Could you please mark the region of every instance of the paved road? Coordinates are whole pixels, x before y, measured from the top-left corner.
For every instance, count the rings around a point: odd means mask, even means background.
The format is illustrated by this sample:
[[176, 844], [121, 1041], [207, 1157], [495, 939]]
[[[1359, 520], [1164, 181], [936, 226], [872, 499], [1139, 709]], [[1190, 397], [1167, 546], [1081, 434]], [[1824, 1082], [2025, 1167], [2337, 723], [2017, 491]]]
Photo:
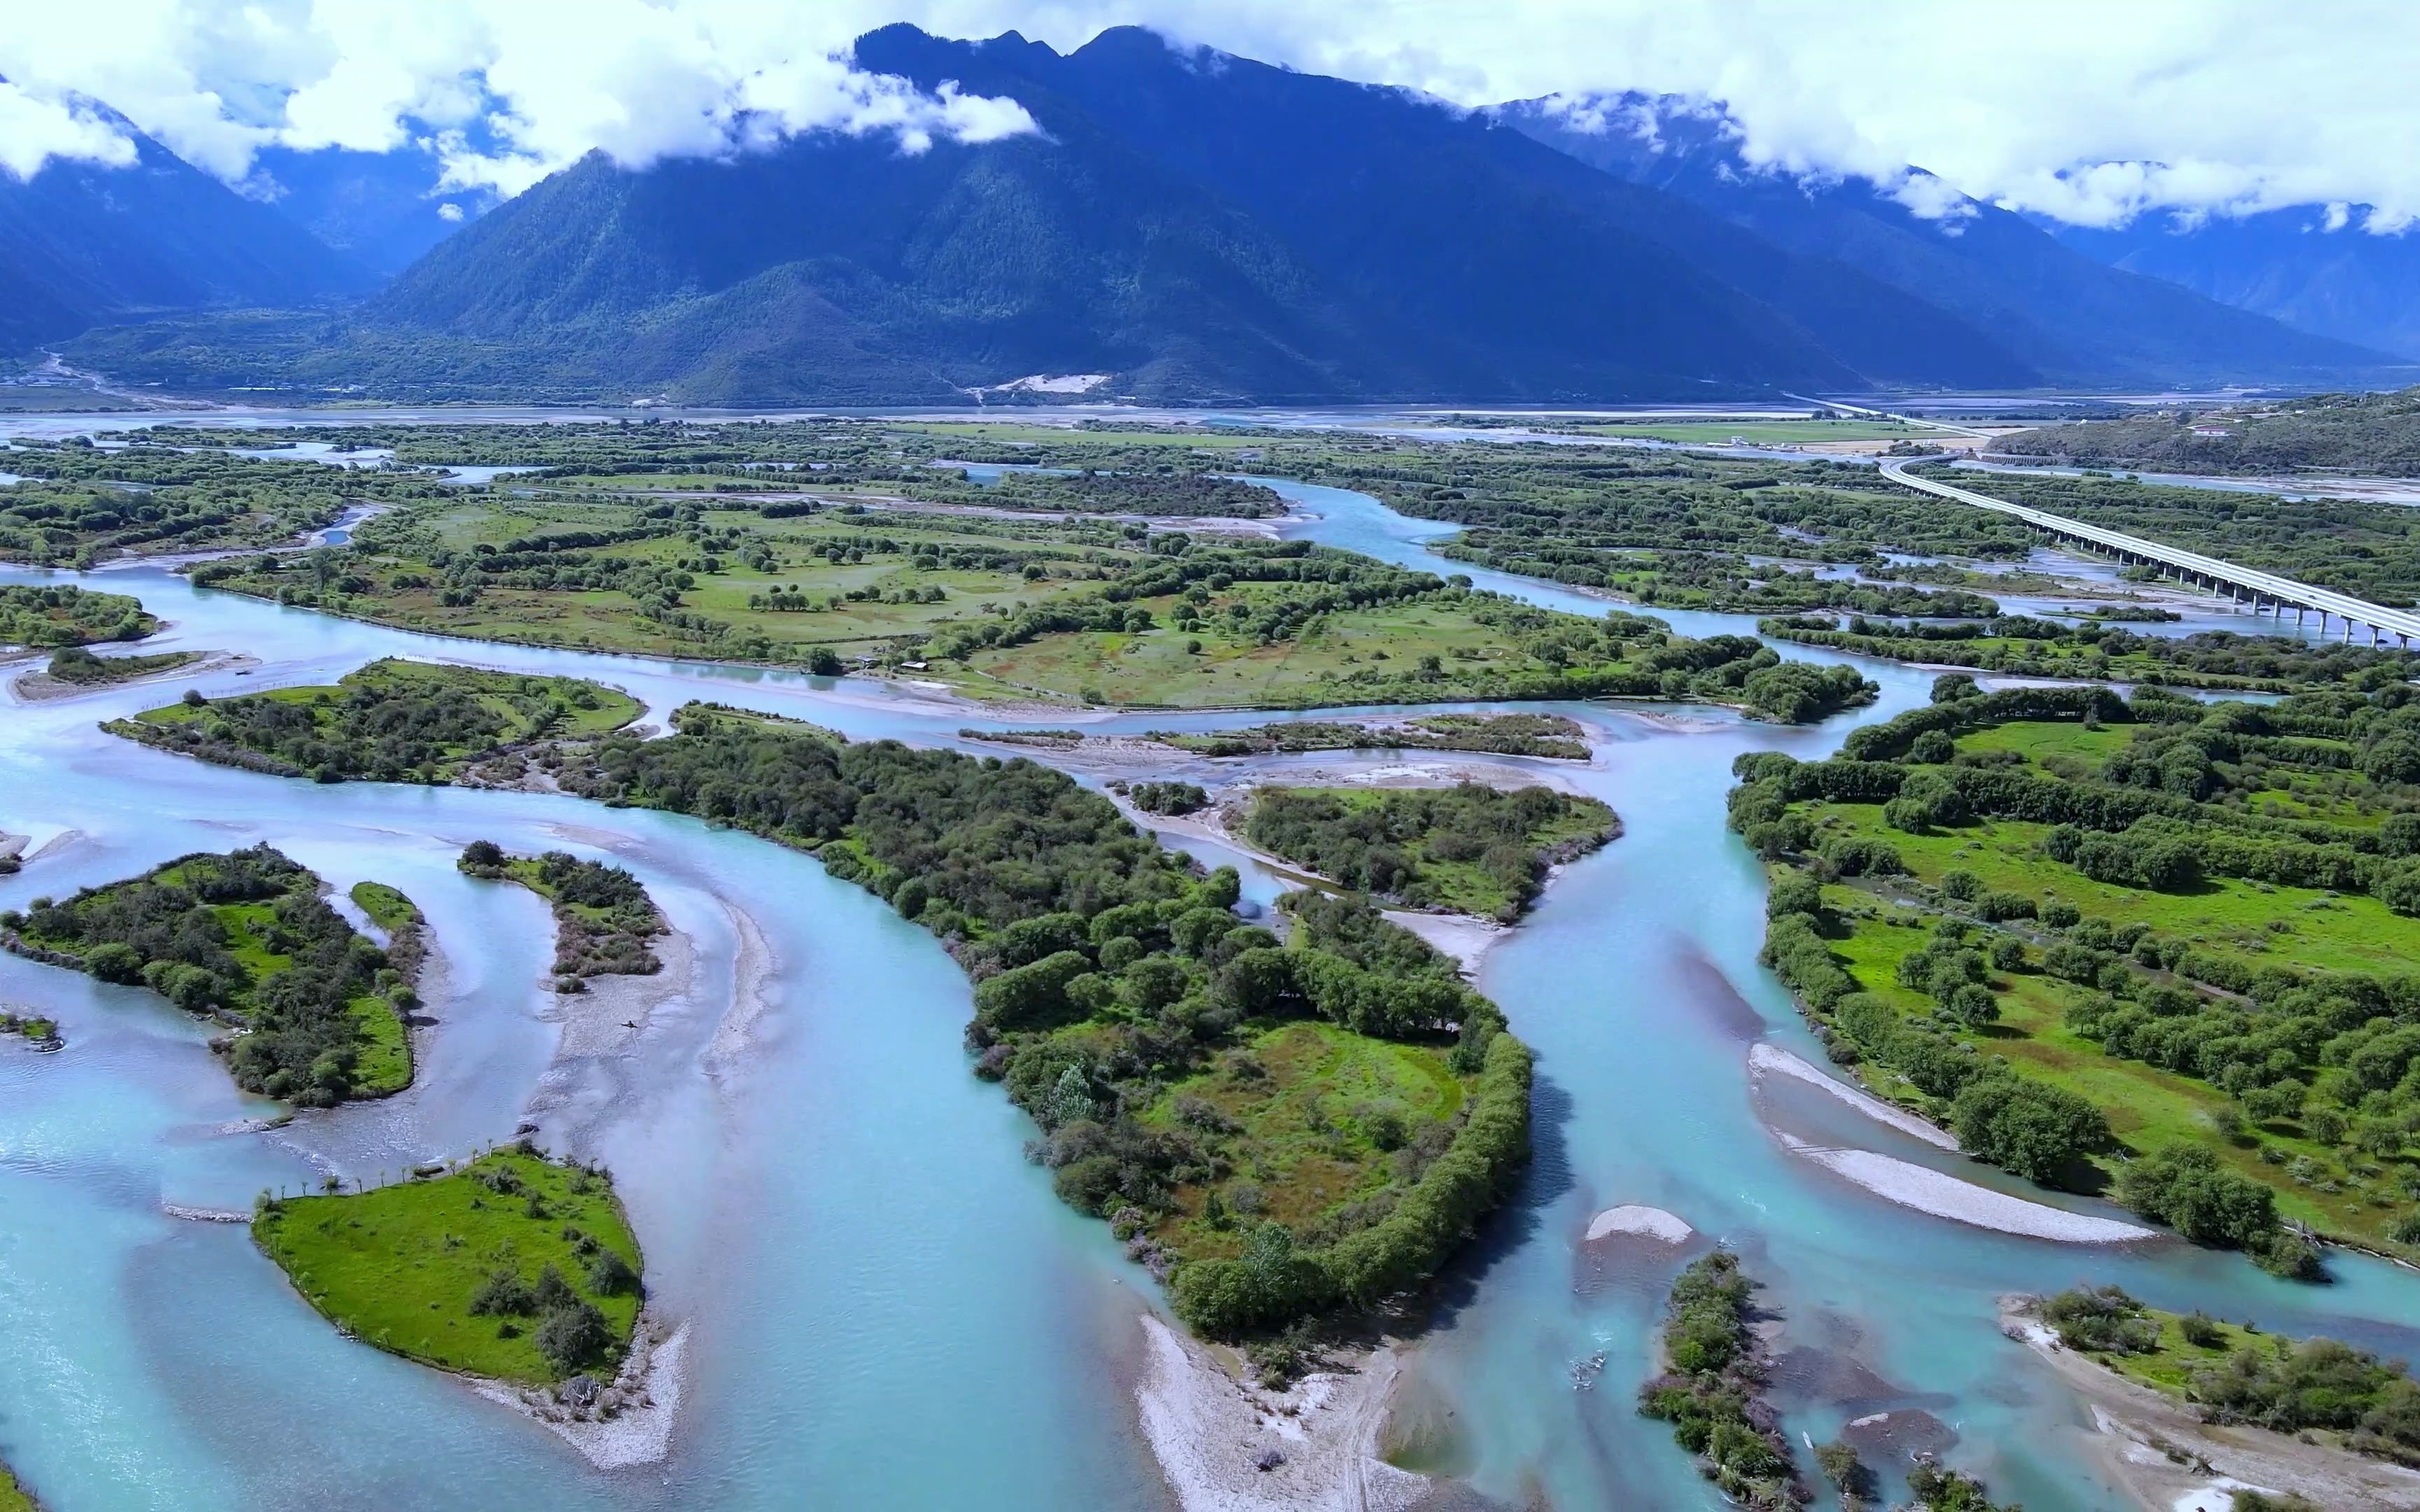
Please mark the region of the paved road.
[[2122, 556], [2133, 556], [2254, 594], [2254, 598], [2322, 612], [2353, 624], [2365, 625], [2407, 645], [2420, 640], [2420, 613], [2381, 606], [2348, 595], [2136, 536], [2003, 501], [1965, 488], [1906, 471], [1911, 463], [1943, 460], [1939, 457], [1881, 459], [1881, 472], [1887, 479], [1929, 494], [2010, 516], [2059, 536]]
[[1960, 437], [1978, 440], [1989, 440], [1992, 433], [1942, 421], [1909, 415], [1792, 393], [1785, 392], [1784, 396], [1846, 413], [1898, 422], [1914, 427], [1938, 431]]

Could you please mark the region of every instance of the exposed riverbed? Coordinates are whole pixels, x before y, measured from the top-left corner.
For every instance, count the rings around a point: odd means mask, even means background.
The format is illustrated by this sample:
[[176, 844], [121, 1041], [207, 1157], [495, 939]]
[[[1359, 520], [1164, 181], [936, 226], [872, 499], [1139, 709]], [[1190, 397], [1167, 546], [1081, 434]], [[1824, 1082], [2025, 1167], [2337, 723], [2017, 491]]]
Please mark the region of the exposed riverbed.
[[[1063, 1208], [1018, 1150], [1031, 1126], [965, 1066], [966, 980], [931, 937], [800, 855], [686, 819], [533, 794], [302, 783], [204, 765], [101, 735], [94, 722], [162, 701], [157, 686], [0, 706], [0, 831], [73, 834], [0, 882], [0, 907], [132, 873], [179, 852], [271, 841], [343, 888], [366, 878], [398, 885], [424, 908], [442, 960], [413, 1091], [263, 1132], [237, 1132], [274, 1109], [236, 1093], [194, 1024], [148, 995], [0, 957], [0, 996], [57, 1016], [69, 1048], [46, 1057], [0, 1041], [0, 1454], [55, 1508], [1156, 1507], [1173, 1501], [1135, 1396], [1158, 1366], [1136, 1320], [1156, 1293], [1099, 1226]], [[1750, 1075], [1753, 1043], [1823, 1058], [1756, 955], [1763, 929], [1760, 869], [1721, 823], [1731, 758], [1748, 748], [1823, 754], [1852, 726], [1923, 701], [1931, 674], [1864, 661], [1883, 702], [1811, 731], [1756, 725], [1717, 711], [1556, 706], [1590, 729], [1591, 763], [1536, 763], [1614, 807], [1625, 837], [1568, 869], [1524, 925], [1485, 956], [1481, 981], [1539, 1054], [1538, 1161], [1519, 1197], [1449, 1279], [1437, 1325], [1396, 1358], [1398, 1412], [1384, 1439], [1406, 1464], [1511, 1505], [1715, 1507], [1720, 1500], [1631, 1400], [1680, 1247], [1583, 1237], [1602, 1211], [1649, 1205], [1743, 1251], [1788, 1323], [1775, 1396], [1792, 1429], [1829, 1438], [1848, 1417], [1920, 1409], [1958, 1435], [1948, 1458], [2035, 1509], [2124, 1504], [2080, 1445], [2089, 1421], [2071, 1393], [1998, 1331], [1995, 1298], [2107, 1278], [2150, 1302], [2420, 1354], [2420, 1280], [2380, 1261], [2335, 1254], [2335, 1287], [2302, 1288], [2170, 1241], [2087, 1248], [1992, 1231], [1897, 1205], [1791, 1148], [1864, 1150], [2101, 1219], [2120, 1214], [2004, 1179], [1796, 1078]], [[659, 1310], [690, 1325], [680, 1415], [662, 1463], [610, 1472], [459, 1383], [334, 1335], [234, 1226], [178, 1220], [162, 1206], [244, 1210], [258, 1190], [367, 1177], [509, 1136], [529, 1117], [551, 1145], [612, 1163], [641, 1238]], [[435, 640], [194, 588], [153, 566], [84, 575], [175, 622], [155, 649], [242, 650], [261, 665], [194, 677], [210, 694], [321, 681], [383, 654], [587, 676], [631, 690], [654, 718], [690, 697], [793, 713], [850, 733], [955, 746], [958, 728], [1017, 724], [886, 685]], [[691, 946], [679, 980], [628, 1030], [567, 1037], [539, 982], [553, 933], [542, 903], [458, 877], [452, 856], [482, 836], [519, 851], [563, 847], [630, 867]], [[1423, 548], [1452, 527], [1403, 518], [1359, 494], [1279, 483], [1309, 513], [1284, 530], [1436, 572], [1471, 571]], [[1087, 716], [1090, 733], [1259, 724], [1268, 714]], [[1339, 767], [1336, 753], [1215, 763], [1171, 752], [1166, 777]], [[1477, 571], [1481, 585], [1589, 613], [1605, 599]], [[1236, 861], [1264, 903], [1281, 880], [1206, 838], [1170, 836], [1211, 863]], [[1684, 634], [1746, 628], [1742, 617], [1669, 613]], [[0, 582], [71, 579], [6, 568]]]

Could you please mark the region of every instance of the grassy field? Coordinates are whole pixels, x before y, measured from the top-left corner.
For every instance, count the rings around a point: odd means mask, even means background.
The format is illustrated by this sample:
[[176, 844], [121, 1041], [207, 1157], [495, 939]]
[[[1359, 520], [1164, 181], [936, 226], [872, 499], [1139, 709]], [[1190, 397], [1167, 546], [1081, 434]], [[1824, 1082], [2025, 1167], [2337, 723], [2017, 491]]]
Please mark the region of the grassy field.
[[365, 881], [354, 886], [348, 894], [373, 922], [391, 932], [401, 929], [420, 918], [419, 911], [401, 891], [386, 885]]
[[[2325, 1232], [2378, 1236], [2406, 1202], [2390, 1180], [2331, 1193], [2290, 1176], [2295, 1159], [2323, 1164], [2335, 1153], [2284, 1122], [2264, 1128], [2268, 1143], [2285, 1157], [2274, 1165], [2220, 1134], [2231, 1102], [2224, 1092], [2197, 1079], [2104, 1053], [2099, 1044], [2064, 1027], [2064, 1011], [2089, 990], [2030, 971], [1994, 973], [1993, 980], [2002, 1017], [1969, 1038], [2024, 1074], [2074, 1092], [2103, 1111], [2113, 1134], [2132, 1155], [2149, 1154], [2174, 1142], [2187, 1141], [2210, 1148], [2229, 1169], [2276, 1189], [2281, 1213]], [[1923, 995], [1897, 984], [1893, 975], [1900, 959], [1928, 943], [1920, 910], [1876, 904], [1873, 895], [1844, 886], [1824, 888], [1827, 905], [1852, 925], [1849, 933], [1829, 943], [1864, 991], [1910, 1016], [1928, 1013], [1932, 1003]], [[1868, 1060], [1847, 1069], [1885, 1097], [1939, 1116], [1941, 1108], [1910, 1083], [1876, 1063]], [[2398, 1168], [2420, 1172], [2420, 1163], [2397, 1162]]]
[[0, 1462], [0, 1512], [40, 1512], [39, 1505], [23, 1487], [6, 1464]]
[[637, 1288], [598, 1289], [590, 1279], [599, 1252], [611, 1252], [635, 1273], [640, 1255], [608, 1178], [513, 1149], [490, 1152], [458, 1171], [354, 1194], [284, 1198], [268, 1202], [253, 1226], [256, 1240], [314, 1306], [349, 1334], [383, 1350], [446, 1369], [519, 1381], [546, 1383], [572, 1373], [539, 1350], [539, 1322], [524, 1313], [473, 1313], [473, 1302], [499, 1273], [535, 1288], [551, 1268], [603, 1317], [613, 1343], [596, 1364], [600, 1369], [628, 1344], [642, 1300]]
[[[363, 538], [369, 569], [329, 607], [376, 622], [478, 639], [619, 653], [794, 659], [807, 647], [825, 647], [852, 660], [939, 626], [1098, 592], [1098, 563], [1137, 561], [1131, 543], [1112, 527], [1042, 519], [1007, 525], [947, 515], [866, 510], [769, 518], [747, 509], [704, 509], [699, 522], [723, 548], [703, 551], [691, 537], [667, 533], [547, 553], [570, 571], [615, 563], [626, 586], [488, 584], [469, 602], [450, 602], [443, 574], [430, 559], [579, 532], [623, 532], [646, 524], [630, 504], [547, 500], [505, 501], [477, 496], [416, 509]], [[682, 576], [676, 616], [652, 612], [653, 586], [674, 573]], [[273, 596], [286, 590], [285, 578], [248, 572], [226, 580], [227, 586]], [[895, 549], [869, 549], [877, 538]]]
[[[1790, 824], [1805, 824], [1802, 864], [1776, 863], [1776, 887], [1816, 873], [1822, 941], [1858, 993], [2100, 1109], [2119, 1146], [2099, 1161], [2106, 1178], [2125, 1160], [2185, 1143], [2209, 1150], [2222, 1165], [2273, 1191], [2281, 1215], [2320, 1232], [2399, 1250], [2419, 1234], [2420, 1163], [2397, 1119], [2396, 1075], [2342, 1069], [2366, 1040], [2397, 1028], [2371, 998], [2315, 1009], [2298, 980], [2392, 981], [2413, 968], [2415, 924], [2373, 893], [2297, 887], [2195, 869], [2164, 888], [2110, 880], [2109, 852], [2060, 861], [2050, 824], [1978, 816], [1900, 828], [1881, 805], [1817, 798], [1791, 805]], [[2214, 856], [2223, 832], [2247, 833], [2246, 817], [2293, 803], [2308, 816], [2375, 825], [2389, 807], [2410, 805], [2411, 790], [2333, 764], [2354, 755], [2342, 742], [2304, 733], [2215, 762], [2198, 809]], [[2138, 792], [2153, 759], [2195, 751], [2168, 725], [2020, 717], [1972, 722], [1954, 736], [1955, 761], [2015, 764], [2063, 781]], [[1959, 949], [1988, 962], [1989, 1015], [1951, 1010], [1936, 964]], [[1885, 1095], [1941, 1117], [1946, 1105], [1869, 1056], [1854, 1061], [1854, 1072]], [[1838, 878], [1821, 857], [1866, 854], [1886, 845], [1906, 874]], [[2112, 1016], [2199, 1015], [2155, 1042], [2104, 1027]], [[2196, 829], [2164, 817], [2115, 851], [2122, 856]], [[1958, 767], [1910, 759], [1911, 780], [1942, 781]], [[1900, 981], [1901, 964], [1920, 950], [1932, 964]], [[2257, 1077], [2239, 1069], [2256, 1042], [2266, 1057]]]
[[1168, 1125], [1194, 1103], [1207, 1103], [1230, 1128], [1219, 1140], [1231, 1177], [1220, 1185], [1182, 1190], [1178, 1208], [1155, 1227], [1154, 1235], [1190, 1257], [1241, 1253], [1252, 1222], [1278, 1220], [1300, 1234], [1316, 1234], [1322, 1215], [1387, 1186], [1395, 1154], [1418, 1140], [1423, 1130], [1445, 1130], [1463, 1103], [1466, 1090], [1437, 1048], [1367, 1038], [1320, 1022], [1293, 1022], [1264, 1029], [1220, 1057], [1213, 1069], [1172, 1085], [1144, 1116], [1145, 1123]]
[[[1414, 604], [1333, 612], [1312, 621], [1298, 639], [1271, 644], [1223, 631], [1216, 615], [1191, 633], [1166, 626], [1140, 632], [1078, 632], [1052, 636], [1019, 646], [979, 650], [963, 664], [940, 665], [923, 674], [974, 698], [1183, 708], [1310, 705], [1355, 701], [1357, 686], [1377, 686], [1411, 672], [1425, 656], [1440, 659], [1435, 702], [1452, 701], [1456, 677], [1529, 665], [1507, 636], [1450, 607]], [[1142, 601], [1157, 619], [1167, 615], [1173, 599]]]
[[1926, 835], [1910, 835], [1885, 826], [1879, 805], [1823, 805], [1817, 820], [1822, 836], [1866, 836], [1893, 844], [1918, 879], [1934, 884], [1953, 869], [1972, 872], [1988, 890], [2017, 891], [2039, 900], [2055, 895], [2116, 926], [2140, 922], [2159, 933], [2244, 959], [2348, 971], [2397, 971], [2411, 968], [2414, 958], [2414, 921], [2396, 915], [2377, 898], [2221, 877], [2206, 878], [2186, 893], [2162, 893], [2095, 881], [2046, 856], [2040, 846], [2052, 826], [2013, 821], [1988, 821]]

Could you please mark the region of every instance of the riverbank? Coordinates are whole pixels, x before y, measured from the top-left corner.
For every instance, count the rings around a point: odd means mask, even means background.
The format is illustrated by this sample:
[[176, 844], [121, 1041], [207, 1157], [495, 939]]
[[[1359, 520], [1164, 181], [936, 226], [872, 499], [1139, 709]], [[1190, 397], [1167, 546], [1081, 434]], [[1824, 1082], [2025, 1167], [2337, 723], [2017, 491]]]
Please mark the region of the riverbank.
[[1395, 1512], [1414, 1504], [1435, 1485], [1430, 1478], [1388, 1465], [1380, 1457], [1383, 1430], [1402, 1365], [1397, 1346], [1386, 1343], [1336, 1366], [1307, 1375], [1285, 1391], [1269, 1391], [1240, 1380], [1207, 1348], [1189, 1339], [1156, 1316], [1142, 1315], [1147, 1358], [1135, 1395], [1145, 1437], [1183, 1512]]
[[1775, 1131], [1783, 1148], [1869, 1192], [1915, 1211], [2004, 1233], [2076, 1244], [2124, 1243], [2159, 1238], [2157, 1231], [2126, 1222], [2067, 1211], [1971, 1183], [1931, 1168], [1871, 1151], [1821, 1146]]
[[2192, 1409], [2066, 1348], [2034, 1312], [2036, 1298], [2013, 1294], [2000, 1299], [1998, 1317], [2003, 1335], [2023, 1345], [2085, 1401], [2094, 1425], [2086, 1442], [2102, 1468], [2147, 1512], [2227, 1507], [2235, 1490], [2255, 1489], [2275, 1497], [2296, 1492], [2321, 1507], [2411, 1512], [2420, 1508], [2420, 1471], [2247, 1426], [2205, 1424]]
[[1942, 1149], [1955, 1152], [1961, 1148], [1956, 1136], [1935, 1124], [1867, 1091], [1825, 1073], [1814, 1064], [1768, 1041], [1760, 1041], [1749, 1050], [1748, 1064], [1752, 1079], [1773, 1074], [1786, 1076], [1826, 1092], [1870, 1118]]
[[674, 1329], [643, 1313], [623, 1365], [612, 1381], [596, 1386], [594, 1396], [562, 1388], [539, 1389], [483, 1377], [463, 1377], [476, 1395], [522, 1413], [570, 1443], [599, 1470], [616, 1470], [659, 1462], [667, 1458], [686, 1382], [687, 1323]]

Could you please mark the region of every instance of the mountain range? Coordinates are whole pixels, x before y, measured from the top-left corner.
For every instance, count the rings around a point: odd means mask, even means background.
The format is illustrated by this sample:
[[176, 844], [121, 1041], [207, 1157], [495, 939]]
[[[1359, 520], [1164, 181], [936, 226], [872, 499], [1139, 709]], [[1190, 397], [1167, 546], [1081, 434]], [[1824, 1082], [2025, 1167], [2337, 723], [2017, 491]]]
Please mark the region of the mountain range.
[[2113, 266], [2173, 283], [2217, 301], [2308, 331], [2381, 348], [2407, 358], [2420, 358], [2420, 233], [2373, 233], [2319, 207], [2293, 207], [2243, 217], [2209, 217], [2185, 225], [2165, 215], [2142, 216], [2123, 227], [2101, 228], [2057, 225], [2049, 228], [2065, 243]]
[[379, 282], [368, 268], [328, 245], [269, 206], [245, 198], [182, 160], [104, 106], [84, 102], [133, 144], [133, 162], [123, 167], [54, 160], [27, 180], [0, 172], [0, 353], [26, 350], [101, 324], [213, 305], [290, 304], [363, 294]]
[[[1053, 375], [1057, 389], [1163, 402], [1447, 401], [1579, 402], [1919, 388], [2145, 388], [2223, 382], [2348, 384], [2384, 379], [2398, 361], [2355, 342], [2312, 334], [2096, 257], [2011, 213], [1968, 201], [1929, 219], [1859, 180], [1816, 185], [1747, 168], [1718, 126], [1664, 101], [1620, 102], [1654, 131], [1579, 131], [1567, 108], [1539, 100], [1466, 113], [1404, 91], [1294, 72], [1119, 27], [1065, 55], [1012, 33], [985, 42], [947, 41], [903, 24], [858, 40], [862, 69], [1019, 101], [1040, 129], [980, 145], [942, 140], [911, 153], [888, 137], [819, 131], [721, 159], [672, 159], [637, 171], [593, 154], [449, 235], [413, 164], [348, 153], [271, 164], [289, 197], [273, 207], [237, 196], [146, 141], [140, 180], [55, 162], [24, 186], [0, 177], [0, 291], [18, 277], [20, 225], [87, 224], [36, 200], [113, 205], [137, 225], [178, 216], [173, 240], [287, 258], [254, 281], [194, 275], [181, 300], [138, 281], [0, 332], [0, 348], [49, 341], [83, 321], [69, 356], [114, 376], [194, 390], [275, 385], [417, 399], [669, 399], [695, 403], [948, 403]], [[151, 182], [153, 154], [219, 193], [208, 204]], [[178, 305], [235, 307], [134, 325], [129, 317]], [[116, 272], [110, 238], [86, 235], [86, 261]], [[242, 230], [261, 216], [280, 224], [278, 238]]]

